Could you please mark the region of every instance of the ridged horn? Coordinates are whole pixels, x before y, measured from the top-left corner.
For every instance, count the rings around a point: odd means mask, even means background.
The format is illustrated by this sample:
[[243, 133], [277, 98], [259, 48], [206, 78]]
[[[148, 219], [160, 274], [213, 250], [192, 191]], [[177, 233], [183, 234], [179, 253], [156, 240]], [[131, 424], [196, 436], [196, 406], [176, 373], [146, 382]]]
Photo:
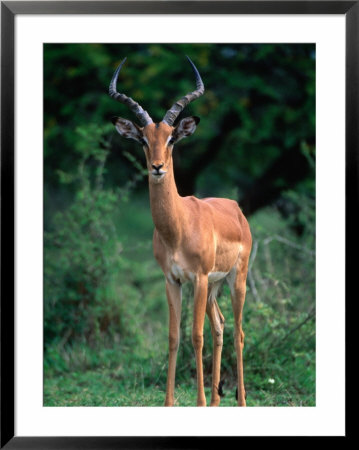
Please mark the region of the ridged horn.
[[153, 122], [153, 121], [147, 112], [136, 102], [131, 98], [122, 93], [118, 93], [116, 89], [117, 82], [119, 73], [120, 73], [121, 69], [127, 58], [125, 57], [115, 71], [109, 86], [109, 93], [110, 97], [128, 106], [130, 109], [137, 117], [141, 123], [141, 125], [145, 126]]
[[196, 67], [189, 57], [186, 56], [191, 65], [196, 77], [196, 90], [190, 93], [189, 93], [173, 104], [173, 106], [168, 110], [163, 119], [163, 122], [167, 123], [168, 125], [172, 126], [174, 122], [181, 112], [188, 104], [202, 95], [203, 95], [205, 89], [200, 75]]

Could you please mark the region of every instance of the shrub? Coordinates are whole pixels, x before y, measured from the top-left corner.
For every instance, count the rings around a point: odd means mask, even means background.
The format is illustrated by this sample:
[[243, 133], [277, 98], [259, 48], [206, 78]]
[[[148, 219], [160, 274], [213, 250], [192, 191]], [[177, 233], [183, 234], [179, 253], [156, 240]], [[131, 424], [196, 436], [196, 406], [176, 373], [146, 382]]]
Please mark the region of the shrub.
[[[123, 304], [123, 298], [128, 301], [137, 295], [136, 288], [125, 285], [125, 292], [121, 293], [118, 281], [118, 273], [128, 264], [122, 253], [122, 247], [114, 223], [115, 212], [121, 209], [133, 184], [143, 176], [139, 170], [134, 177], [125, 187], [109, 189], [104, 187], [105, 164], [109, 153], [109, 144], [103, 137], [107, 129], [91, 125], [76, 129], [78, 136], [75, 151], [79, 152], [79, 164], [73, 173], [58, 172], [61, 182], [73, 184], [75, 189], [74, 199], [68, 207], [54, 215], [48, 231], [44, 232], [44, 333], [45, 350], [52, 344], [56, 344], [60, 348], [78, 341], [94, 347], [100, 342], [102, 346], [110, 339], [118, 343], [124, 333], [127, 337], [135, 338], [130, 326], [122, 326], [127, 311]], [[46, 353], [55, 365], [61, 365], [52, 350]]]

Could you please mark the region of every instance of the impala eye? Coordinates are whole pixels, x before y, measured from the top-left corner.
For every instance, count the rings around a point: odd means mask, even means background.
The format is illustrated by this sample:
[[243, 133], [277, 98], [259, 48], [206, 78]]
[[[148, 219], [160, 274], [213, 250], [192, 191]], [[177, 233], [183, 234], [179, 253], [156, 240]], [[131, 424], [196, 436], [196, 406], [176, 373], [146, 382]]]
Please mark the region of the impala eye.
[[173, 137], [172, 136], [168, 143], [168, 145], [173, 145], [175, 142], [175, 138]]
[[141, 145], [146, 146], [147, 146], [147, 142], [143, 139], [141, 137], [140, 141]]

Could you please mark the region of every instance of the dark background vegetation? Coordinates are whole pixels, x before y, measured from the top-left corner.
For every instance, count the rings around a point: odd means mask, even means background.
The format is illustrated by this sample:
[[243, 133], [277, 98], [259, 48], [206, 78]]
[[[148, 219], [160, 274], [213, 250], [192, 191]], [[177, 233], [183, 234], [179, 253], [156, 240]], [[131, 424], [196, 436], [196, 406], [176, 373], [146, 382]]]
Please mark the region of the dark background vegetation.
[[[137, 120], [126, 107], [107, 96], [109, 82], [118, 63], [128, 57], [119, 78], [118, 89], [139, 102], [155, 121], [160, 121], [173, 102], [195, 88], [194, 75], [184, 55], [189, 55], [199, 69], [206, 88], [205, 95], [188, 106], [181, 116], [196, 115], [202, 118], [195, 134], [177, 145], [174, 152], [175, 176], [180, 195], [219, 196], [237, 199], [250, 223], [254, 242], [251, 257], [243, 325], [246, 336], [244, 355], [245, 380], [248, 406], [315, 406], [315, 46], [310, 44], [120, 44], [47, 44], [44, 50], [44, 405], [154, 406], [163, 404], [167, 369], [167, 307], [163, 275], [152, 255], [152, 222], [149, 205], [144, 154], [139, 145], [118, 135], [110, 121], [114, 115]], [[195, 365], [191, 340], [192, 308], [191, 288], [185, 285], [177, 376], [176, 403], [181, 406], [195, 404]], [[222, 405], [235, 405], [236, 364], [233, 342], [233, 324], [228, 287], [224, 285], [218, 301], [226, 319], [222, 368], [225, 395]], [[206, 391], [209, 396], [212, 343], [209, 324], [206, 319], [204, 357]]]

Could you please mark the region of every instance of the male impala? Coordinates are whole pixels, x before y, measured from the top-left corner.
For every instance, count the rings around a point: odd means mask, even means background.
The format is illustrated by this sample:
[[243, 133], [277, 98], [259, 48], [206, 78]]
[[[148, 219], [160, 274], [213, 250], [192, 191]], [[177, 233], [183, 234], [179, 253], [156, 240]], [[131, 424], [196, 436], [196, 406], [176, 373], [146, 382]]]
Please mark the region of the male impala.
[[235, 321], [235, 347], [237, 355], [238, 395], [238, 406], [245, 406], [245, 396], [242, 353], [244, 344], [244, 334], [242, 330], [242, 311], [245, 299], [247, 270], [251, 246], [251, 233], [246, 219], [235, 201], [221, 198], [198, 199], [194, 196], [182, 197], [178, 194], [174, 178], [172, 152], [174, 144], [194, 132], [199, 121], [198, 117], [189, 117], [182, 119], [176, 126], [172, 125], [184, 107], [204, 93], [204, 86], [199, 73], [192, 61], [188, 58], [196, 77], [196, 90], [177, 101], [165, 115], [161, 122], [155, 124], [145, 110], [137, 103], [125, 95], [116, 91], [118, 75], [126, 59], [125, 58], [114, 73], [109, 89], [109, 95], [116, 100], [127, 105], [135, 114], [142, 126], [116, 116], [112, 120], [118, 132], [124, 137], [133, 139], [142, 144], [146, 157], [148, 172], [151, 211], [155, 227], [153, 239], [154, 255], [162, 269], [166, 280], [166, 291], [169, 309], [169, 361], [165, 405], [171, 407], [174, 403], [174, 393], [176, 362], [180, 336], [181, 304], [181, 285], [188, 281], [194, 284], [194, 316], [192, 334], [192, 341], [195, 352], [197, 375], [197, 406], [206, 406], [206, 400], [204, 392], [202, 357], [204, 320], [206, 312], [210, 320], [213, 339], [213, 364], [211, 406], [219, 405], [220, 364], [223, 341], [224, 318], [216, 301], [216, 294], [223, 281], [227, 280], [230, 287], [232, 304]]

